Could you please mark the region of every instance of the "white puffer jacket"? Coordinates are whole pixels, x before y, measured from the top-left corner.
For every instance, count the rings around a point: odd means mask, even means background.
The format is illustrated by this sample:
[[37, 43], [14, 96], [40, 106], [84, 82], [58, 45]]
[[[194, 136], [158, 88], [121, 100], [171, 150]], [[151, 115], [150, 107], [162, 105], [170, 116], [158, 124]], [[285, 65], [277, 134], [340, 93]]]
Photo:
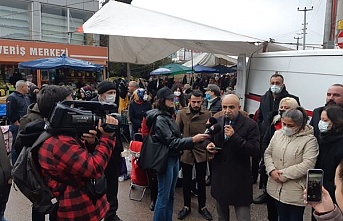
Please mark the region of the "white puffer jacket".
[[264, 155], [265, 164], [267, 173], [269, 174], [274, 170], [278, 170], [282, 171], [282, 176], [283, 183], [278, 183], [269, 176], [267, 187], [268, 194], [280, 202], [287, 204], [299, 206], [304, 206], [303, 192], [306, 187], [306, 175], [308, 169], [314, 168], [318, 154], [318, 144], [316, 139], [313, 134], [313, 127], [309, 125], [306, 125], [305, 129], [291, 136], [287, 136], [283, 134], [282, 129], [275, 132]]

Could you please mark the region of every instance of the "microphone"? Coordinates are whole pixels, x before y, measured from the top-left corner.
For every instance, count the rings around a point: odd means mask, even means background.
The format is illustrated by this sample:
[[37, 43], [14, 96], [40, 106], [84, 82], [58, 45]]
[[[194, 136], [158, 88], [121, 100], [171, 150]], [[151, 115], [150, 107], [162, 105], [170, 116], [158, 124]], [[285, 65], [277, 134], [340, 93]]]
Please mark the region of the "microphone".
[[[231, 121], [226, 115], [224, 118], [224, 129], [226, 125], [231, 125]], [[228, 140], [230, 137], [226, 135], [224, 136], [225, 140]]]
[[209, 128], [213, 125], [217, 123], [218, 123], [217, 119], [213, 117], [210, 117], [207, 122], [206, 124], [206, 128]]
[[207, 129], [206, 129], [204, 133], [206, 134], [213, 135], [219, 133], [221, 130], [221, 126], [219, 124], [215, 124], [213, 125]]

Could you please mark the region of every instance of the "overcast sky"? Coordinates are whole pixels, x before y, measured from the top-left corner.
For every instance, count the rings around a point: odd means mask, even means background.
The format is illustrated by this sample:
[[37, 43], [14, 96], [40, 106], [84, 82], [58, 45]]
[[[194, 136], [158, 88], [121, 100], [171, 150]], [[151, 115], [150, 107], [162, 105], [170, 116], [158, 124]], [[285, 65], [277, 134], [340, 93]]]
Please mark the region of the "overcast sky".
[[311, 8], [313, 5], [313, 10], [306, 13], [308, 26], [306, 38], [306, 44], [322, 44], [323, 38], [324, 22], [326, 0], [133, 0], [132, 5], [172, 15], [227, 30], [240, 34], [246, 35], [264, 40], [268, 40], [272, 37], [277, 42], [296, 43], [295, 36], [302, 33], [304, 12], [299, 12], [297, 9]]

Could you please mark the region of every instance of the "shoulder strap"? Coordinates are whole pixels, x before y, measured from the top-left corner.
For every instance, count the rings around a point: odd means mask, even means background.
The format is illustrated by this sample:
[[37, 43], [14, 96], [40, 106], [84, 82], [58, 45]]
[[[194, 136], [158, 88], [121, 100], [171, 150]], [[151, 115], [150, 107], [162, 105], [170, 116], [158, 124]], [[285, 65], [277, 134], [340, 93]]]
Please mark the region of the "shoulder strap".
[[4, 133], [0, 132], [0, 167], [2, 167], [5, 174], [5, 176], [9, 178], [11, 175], [11, 168], [12, 168], [8, 157], [5, 148], [5, 143], [4, 139], [3, 134]]
[[39, 146], [46, 140], [53, 135], [51, 135], [51, 134], [46, 131], [44, 131], [37, 139], [34, 143], [33, 142], [32, 149], [33, 149], [38, 146]]

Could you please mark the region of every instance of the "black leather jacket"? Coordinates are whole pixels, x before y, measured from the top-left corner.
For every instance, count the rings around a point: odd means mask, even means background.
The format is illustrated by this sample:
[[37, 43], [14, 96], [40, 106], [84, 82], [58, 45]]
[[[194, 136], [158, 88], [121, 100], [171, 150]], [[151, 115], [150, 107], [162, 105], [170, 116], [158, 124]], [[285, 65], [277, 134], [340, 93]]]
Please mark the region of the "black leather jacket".
[[[159, 142], [168, 146], [170, 150], [169, 151], [169, 156], [179, 156], [182, 152], [182, 150], [192, 148], [193, 146], [192, 138], [190, 137], [186, 138], [182, 138], [180, 131], [176, 123], [171, 114], [161, 111], [157, 109], [154, 109], [146, 112], [146, 119], [147, 125], [150, 129], [152, 134], [155, 134]], [[152, 128], [153, 124], [156, 119], [154, 127]]]

